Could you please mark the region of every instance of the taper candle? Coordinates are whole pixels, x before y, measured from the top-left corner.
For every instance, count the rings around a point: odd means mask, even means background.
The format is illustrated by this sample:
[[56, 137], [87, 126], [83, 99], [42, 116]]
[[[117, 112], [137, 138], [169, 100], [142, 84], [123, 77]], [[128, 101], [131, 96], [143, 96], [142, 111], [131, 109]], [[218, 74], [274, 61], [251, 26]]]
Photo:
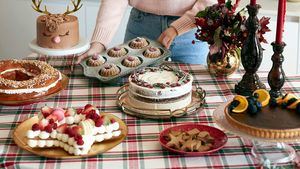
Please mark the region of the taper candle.
[[252, 6], [256, 5], [256, 0], [251, 0], [250, 3], [251, 7]]
[[286, 0], [279, 0], [278, 3], [278, 8], [277, 23], [276, 38], [276, 42], [277, 44], [281, 44], [282, 42], [282, 36], [284, 29], [285, 16], [286, 10]]

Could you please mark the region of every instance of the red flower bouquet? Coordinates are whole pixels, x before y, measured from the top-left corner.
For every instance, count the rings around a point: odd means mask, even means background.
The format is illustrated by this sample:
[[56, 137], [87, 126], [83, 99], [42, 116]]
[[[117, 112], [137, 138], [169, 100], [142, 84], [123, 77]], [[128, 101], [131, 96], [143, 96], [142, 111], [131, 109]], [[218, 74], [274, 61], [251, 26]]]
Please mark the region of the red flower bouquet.
[[[240, 0], [236, 0], [233, 5], [231, 0], [218, 0], [218, 3], [208, 7], [204, 10], [199, 12], [198, 13], [195, 18], [195, 23], [197, 27], [197, 31], [195, 34], [196, 39], [210, 43], [210, 55], [214, 54], [221, 50], [223, 55], [231, 49], [236, 48], [242, 47], [244, 41], [247, 36], [247, 30], [245, 26], [246, 16], [246, 9], [244, 8], [236, 13], [236, 8], [238, 7]], [[271, 18], [263, 17], [259, 21], [260, 25], [257, 34], [259, 41], [262, 42], [267, 43], [266, 39], [262, 36], [267, 32], [271, 30], [268, 28], [269, 20]], [[192, 42], [195, 43], [195, 41]]]

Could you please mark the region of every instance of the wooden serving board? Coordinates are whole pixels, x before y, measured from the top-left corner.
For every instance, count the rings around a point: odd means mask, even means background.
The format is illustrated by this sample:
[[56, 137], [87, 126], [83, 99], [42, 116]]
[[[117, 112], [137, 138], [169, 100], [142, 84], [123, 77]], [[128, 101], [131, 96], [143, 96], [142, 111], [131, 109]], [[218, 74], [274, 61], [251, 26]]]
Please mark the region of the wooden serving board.
[[100, 143], [95, 143], [87, 155], [77, 156], [69, 154], [62, 148], [32, 148], [27, 145], [28, 138], [26, 136], [27, 131], [31, 129], [31, 127], [33, 124], [38, 122], [38, 117], [36, 116], [26, 120], [17, 126], [13, 133], [13, 139], [17, 145], [21, 148], [39, 156], [41, 156], [51, 158], [66, 159], [70, 159], [94, 156], [105, 152], [111, 149], [121, 143], [126, 137], [128, 133], [128, 131], [127, 127], [123, 121], [117, 117], [111, 114], [105, 113], [101, 113], [104, 115], [110, 118], [114, 118], [120, 125], [121, 135], [118, 137], [114, 139], [104, 141]]

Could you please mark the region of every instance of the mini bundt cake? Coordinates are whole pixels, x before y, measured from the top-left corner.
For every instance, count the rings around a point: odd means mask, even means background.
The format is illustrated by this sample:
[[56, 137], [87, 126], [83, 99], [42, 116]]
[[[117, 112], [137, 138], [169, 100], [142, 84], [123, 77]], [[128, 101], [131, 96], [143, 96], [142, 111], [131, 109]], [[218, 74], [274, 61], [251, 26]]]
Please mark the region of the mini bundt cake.
[[100, 70], [100, 75], [105, 77], [109, 77], [118, 75], [120, 72], [120, 71], [119, 67], [114, 64], [105, 64]]
[[94, 66], [99, 66], [105, 63], [107, 61], [103, 58], [104, 57], [98, 54], [96, 54], [94, 55], [88, 59], [87, 64], [89, 66], [96, 67]]
[[128, 56], [123, 60], [122, 64], [127, 67], [135, 67], [141, 64], [142, 63], [139, 57], [135, 56]]
[[150, 58], [156, 58], [162, 55], [161, 50], [159, 48], [151, 46], [152, 47], [148, 47], [144, 52], [144, 56]]
[[109, 50], [107, 54], [112, 57], [119, 57], [123, 56], [127, 54], [127, 52], [126, 48], [122, 47], [116, 47], [109, 49]]
[[148, 41], [144, 38], [138, 37], [134, 39], [130, 42], [129, 46], [134, 49], [140, 49], [147, 46], [148, 45]]

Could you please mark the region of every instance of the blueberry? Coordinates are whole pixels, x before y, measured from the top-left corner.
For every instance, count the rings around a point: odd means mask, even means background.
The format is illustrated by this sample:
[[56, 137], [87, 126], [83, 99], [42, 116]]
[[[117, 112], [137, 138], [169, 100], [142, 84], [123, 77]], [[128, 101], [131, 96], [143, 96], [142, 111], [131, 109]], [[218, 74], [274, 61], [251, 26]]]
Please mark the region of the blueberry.
[[287, 101], [287, 106], [288, 106], [295, 102], [296, 101], [298, 100], [296, 98], [292, 98]]
[[241, 103], [237, 100], [233, 100], [231, 103], [232, 106], [236, 107]]
[[270, 107], [276, 107], [277, 105], [277, 100], [275, 98], [271, 98], [269, 104]]
[[254, 104], [255, 102], [255, 101], [252, 97], [248, 97], [250, 98], [247, 98], [248, 103], [250, 104]]
[[257, 101], [256, 104], [256, 106], [259, 112], [262, 108], [262, 104], [261, 103]]
[[248, 113], [252, 115], [253, 115], [257, 114], [258, 110], [256, 106], [257, 105], [252, 105], [252, 104], [248, 106]]
[[296, 107], [296, 111], [299, 115], [300, 113], [300, 103], [298, 103]]
[[283, 102], [281, 105], [281, 107], [284, 109], [288, 107], [286, 106], [288, 106], [286, 102]]
[[232, 110], [236, 107], [232, 105], [229, 105], [228, 107], [228, 111], [231, 112], [232, 112]]
[[256, 98], [259, 98], [259, 94], [258, 93], [254, 93], [254, 95], [252, 95]]

